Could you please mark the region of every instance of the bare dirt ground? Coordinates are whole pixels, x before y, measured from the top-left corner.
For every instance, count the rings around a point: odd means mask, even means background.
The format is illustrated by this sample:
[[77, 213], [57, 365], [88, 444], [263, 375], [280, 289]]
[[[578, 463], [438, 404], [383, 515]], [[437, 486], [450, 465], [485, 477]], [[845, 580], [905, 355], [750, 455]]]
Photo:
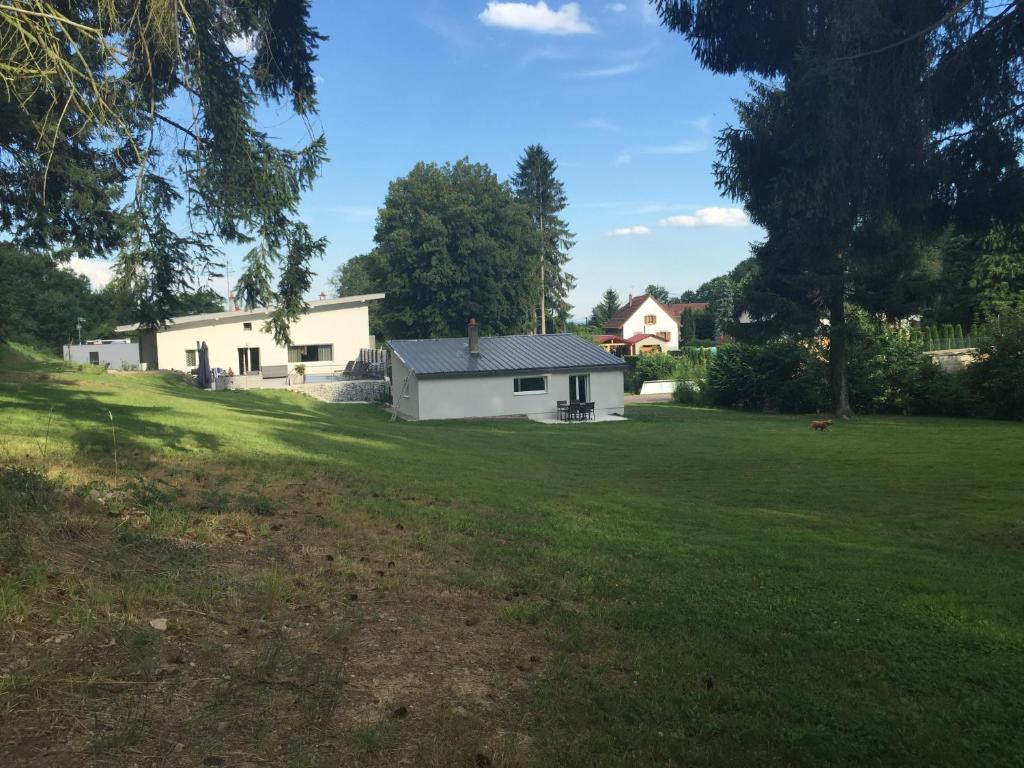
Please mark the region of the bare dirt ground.
[[253, 478], [209, 473], [200, 468], [162, 466], [113, 490], [84, 475], [57, 483], [31, 475], [12, 493], [20, 554], [4, 567], [20, 569], [22, 593], [9, 595], [0, 649], [0, 753], [4, 766], [113, 766], [528, 765], [532, 754], [521, 707], [524, 692], [544, 671], [548, 653], [539, 639], [506, 617], [507, 602], [454, 583], [443, 571], [437, 553], [453, 563], [461, 556], [458, 541], [426, 544], [413, 524], [379, 519], [345, 498], [329, 476], [273, 493], [268, 483], [247, 509], [212, 508], [204, 489], [223, 491]]

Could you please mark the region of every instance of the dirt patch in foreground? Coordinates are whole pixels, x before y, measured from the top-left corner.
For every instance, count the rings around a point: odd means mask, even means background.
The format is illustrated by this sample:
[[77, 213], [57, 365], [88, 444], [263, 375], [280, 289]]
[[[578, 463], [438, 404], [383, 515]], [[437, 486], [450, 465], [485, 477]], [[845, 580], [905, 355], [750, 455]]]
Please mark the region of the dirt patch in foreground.
[[378, 516], [357, 502], [342, 504], [337, 484], [322, 476], [296, 509], [263, 493], [225, 505], [203, 488], [231, 486], [231, 477], [214, 478], [194, 468], [174, 467], [109, 488], [91, 482], [69, 487], [12, 466], [0, 474], [0, 500], [3, 504], [0, 629], [0, 760], [5, 766], [114, 765], [136, 766], [517, 765], [530, 763], [531, 747], [520, 709], [523, 690], [544, 673], [548, 653], [536, 636], [504, 615], [504, 601], [451, 583], [412, 523]]

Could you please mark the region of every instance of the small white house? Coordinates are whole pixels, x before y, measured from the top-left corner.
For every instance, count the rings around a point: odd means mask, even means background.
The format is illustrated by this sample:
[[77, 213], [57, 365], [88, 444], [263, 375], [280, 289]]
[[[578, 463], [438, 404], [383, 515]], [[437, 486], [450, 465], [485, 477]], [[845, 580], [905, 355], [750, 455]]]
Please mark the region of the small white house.
[[623, 361], [581, 337], [572, 334], [526, 335], [479, 337], [476, 324], [471, 321], [467, 338], [390, 341], [392, 404], [400, 417], [413, 420], [525, 416], [544, 419], [556, 419], [559, 401], [594, 402], [594, 416], [622, 415], [624, 406]]
[[604, 333], [628, 340], [649, 340], [643, 343], [637, 343], [633, 354], [640, 354], [663, 351], [675, 350], [679, 349], [679, 317], [673, 315], [671, 309], [647, 294], [635, 297], [630, 296], [628, 302], [622, 307], [605, 323]]
[[198, 348], [204, 341], [208, 346], [210, 366], [240, 375], [255, 374], [271, 366], [285, 374], [291, 372], [296, 365], [303, 364], [308, 374], [329, 374], [357, 358], [360, 349], [374, 346], [374, 341], [369, 332], [369, 303], [385, 297], [379, 293], [309, 302], [309, 308], [291, 325], [292, 344], [287, 347], [277, 344], [265, 327], [273, 308], [263, 308], [185, 316], [171, 319], [165, 327], [155, 329], [140, 329], [138, 324], [119, 326], [116, 330], [120, 333], [138, 332], [140, 356], [150, 369], [191, 370], [198, 365]]
[[117, 369], [137, 369], [140, 364], [139, 346], [126, 339], [98, 339], [87, 341], [83, 344], [69, 344], [63, 346], [63, 359], [74, 363], [99, 365]]

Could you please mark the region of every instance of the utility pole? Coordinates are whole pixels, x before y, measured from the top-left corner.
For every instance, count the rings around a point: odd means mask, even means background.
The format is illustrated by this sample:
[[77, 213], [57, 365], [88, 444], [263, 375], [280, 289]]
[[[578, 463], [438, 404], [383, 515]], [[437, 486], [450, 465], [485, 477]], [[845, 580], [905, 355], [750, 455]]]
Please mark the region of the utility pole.
[[225, 268], [225, 275], [227, 291], [226, 292], [227, 311], [232, 311], [233, 309], [231, 296], [232, 296], [231, 282], [230, 279], [231, 274], [230, 267], [226, 265]]
[[76, 326], [78, 335], [78, 344], [81, 345], [82, 343], [82, 324], [85, 318], [78, 317], [76, 322]]

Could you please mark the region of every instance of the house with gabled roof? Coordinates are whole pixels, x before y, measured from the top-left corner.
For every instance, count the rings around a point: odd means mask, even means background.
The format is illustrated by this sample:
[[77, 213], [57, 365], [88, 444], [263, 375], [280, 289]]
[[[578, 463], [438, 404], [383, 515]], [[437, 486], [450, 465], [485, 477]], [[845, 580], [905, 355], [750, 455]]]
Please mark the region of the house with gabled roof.
[[576, 334], [481, 336], [476, 322], [470, 319], [465, 338], [390, 340], [392, 405], [397, 416], [410, 420], [517, 417], [557, 421], [561, 404], [585, 403], [595, 420], [604, 420], [623, 414], [625, 362]]
[[636, 297], [630, 296], [626, 304], [617, 311], [604, 325], [604, 334], [621, 338], [630, 346], [633, 354], [648, 354], [679, 349], [679, 315], [674, 317], [670, 308], [647, 293]]

